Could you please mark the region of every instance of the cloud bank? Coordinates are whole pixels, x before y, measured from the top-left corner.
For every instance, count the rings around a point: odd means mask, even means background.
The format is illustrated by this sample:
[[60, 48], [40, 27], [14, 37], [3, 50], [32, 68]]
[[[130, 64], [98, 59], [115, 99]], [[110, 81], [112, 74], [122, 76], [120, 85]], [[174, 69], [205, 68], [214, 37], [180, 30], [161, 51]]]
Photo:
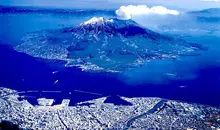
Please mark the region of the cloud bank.
[[131, 19], [133, 16], [138, 15], [147, 15], [151, 14], [166, 15], [168, 14], [173, 15], [177, 15], [181, 14], [179, 12], [175, 10], [171, 10], [166, 8], [162, 6], [154, 6], [150, 8], [145, 5], [139, 5], [135, 6], [133, 5], [129, 5], [127, 6], [122, 6], [118, 9], [116, 11], [117, 16], [123, 19]]

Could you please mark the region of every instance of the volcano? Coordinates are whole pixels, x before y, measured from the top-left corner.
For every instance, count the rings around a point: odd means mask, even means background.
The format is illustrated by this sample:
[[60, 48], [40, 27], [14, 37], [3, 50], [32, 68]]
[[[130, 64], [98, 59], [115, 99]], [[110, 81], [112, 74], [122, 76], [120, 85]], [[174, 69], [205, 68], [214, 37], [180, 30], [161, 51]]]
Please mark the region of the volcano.
[[110, 19], [106, 19], [102, 17], [95, 17], [78, 25], [74, 27], [70, 27], [56, 30], [44, 30], [27, 34], [23, 39], [25, 42], [13, 48], [16, 49], [15, 50], [26, 53], [32, 56], [41, 58], [57, 60], [62, 60], [66, 61], [66, 66], [79, 66], [82, 70], [87, 71], [96, 71], [119, 72], [123, 72], [129, 69], [137, 67], [141, 67], [145, 62], [149, 62], [153, 60], [175, 59], [182, 56], [198, 56], [200, 52], [208, 49], [208, 48], [199, 44], [195, 43], [190, 43], [183, 40], [168, 36], [163, 35], [152, 31], [143, 27], [134, 21], [132, 20], [122, 20], [115, 18]]

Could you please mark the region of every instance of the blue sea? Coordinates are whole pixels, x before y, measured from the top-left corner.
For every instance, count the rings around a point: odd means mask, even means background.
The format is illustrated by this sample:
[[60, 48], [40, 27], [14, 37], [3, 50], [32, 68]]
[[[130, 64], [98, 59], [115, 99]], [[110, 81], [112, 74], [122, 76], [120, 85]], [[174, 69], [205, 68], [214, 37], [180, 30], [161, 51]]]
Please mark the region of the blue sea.
[[[71, 99], [71, 105], [84, 101], [106, 96], [112, 97], [111, 102], [118, 104], [124, 104], [116, 96], [135, 97], [156, 97], [210, 105], [216, 106], [220, 106], [220, 34], [217, 29], [213, 31], [214, 25], [219, 26], [218, 21], [199, 21], [195, 18], [194, 26], [198, 29], [202, 29], [209, 33], [195, 33], [195, 27], [194, 31], [188, 32], [181, 27], [171, 24], [156, 28], [150, 23], [146, 27], [164, 34], [181, 38], [187, 41], [199, 43], [209, 47], [209, 49], [198, 56], [187, 56], [183, 57], [179, 60], [158, 60], [152, 61], [139, 68], [129, 70], [123, 73], [97, 72], [89, 72], [83, 71], [79, 68], [75, 67], [65, 67], [63, 61], [45, 59], [34, 57], [24, 53], [15, 51], [13, 47], [22, 43], [22, 38], [29, 33], [42, 30], [59, 29], [67, 27], [73, 27], [95, 16], [98, 17], [100, 16], [108, 18], [115, 17], [114, 10], [78, 10], [46, 9], [38, 9], [29, 8], [23, 9], [24, 7], [14, 10], [15, 7], [0, 7], [0, 64], [0, 86], [6, 87], [20, 91], [38, 90], [38, 93], [26, 93], [26, 99], [35, 105], [38, 98], [43, 97], [55, 99], [55, 104], [61, 103], [62, 99]], [[41, 91], [57, 91], [57, 93], [43, 92]], [[140, 18], [137, 18], [141, 24]], [[197, 17], [193, 15], [190, 17]], [[175, 30], [182, 30], [180, 31], [173, 31]]]

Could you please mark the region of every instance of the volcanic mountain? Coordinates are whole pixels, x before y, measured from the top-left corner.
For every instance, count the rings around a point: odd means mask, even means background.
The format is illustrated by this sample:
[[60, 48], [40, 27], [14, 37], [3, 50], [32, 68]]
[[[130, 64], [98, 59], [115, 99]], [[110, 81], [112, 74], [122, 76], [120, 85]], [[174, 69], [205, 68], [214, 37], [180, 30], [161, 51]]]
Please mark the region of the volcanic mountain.
[[74, 27], [70, 27], [56, 30], [45, 30], [28, 34], [24, 38], [24, 43], [15, 47], [15, 51], [24, 52], [35, 57], [50, 59], [61, 60], [67, 61], [66, 66], [78, 66], [84, 70], [88, 70], [115, 71], [119, 71], [123, 72], [130, 68], [139, 67], [145, 63], [153, 60], [174, 59], [180, 56], [192, 56], [199, 55], [199, 50], [207, 50], [207, 48], [199, 44], [195, 43], [189, 43], [183, 40], [170, 37], [159, 34], [143, 27], [134, 21], [130, 20], [121, 20], [116, 18], [110, 19], [106, 19], [102, 17], [95, 17]]

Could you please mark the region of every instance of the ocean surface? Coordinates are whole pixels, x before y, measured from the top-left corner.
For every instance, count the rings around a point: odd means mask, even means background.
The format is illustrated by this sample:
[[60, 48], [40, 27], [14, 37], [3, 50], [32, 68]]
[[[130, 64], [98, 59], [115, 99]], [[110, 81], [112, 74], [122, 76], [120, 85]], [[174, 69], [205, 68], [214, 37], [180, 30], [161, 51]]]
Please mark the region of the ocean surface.
[[[182, 38], [187, 41], [199, 43], [208, 47], [209, 49], [198, 56], [187, 56], [183, 57], [179, 60], [156, 60], [145, 64], [144, 67], [132, 69], [123, 73], [95, 72], [89, 72], [83, 71], [79, 68], [75, 67], [65, 67], [63, 61], [43, 59], [31, 56], [24, 53], [15, 51], [13, 47], [23, 43], [22, 38], [29, 33], [42, 30], [59, 29], [66, 27], [73, 27], [95, 16], [97, 17], [101, 16], [107, 18], [116, 17], [113, 10], [70, 10], [66, 11], [50, 9], [41, 9], [37, 10], [29, 9], [24, 10], [21, 8], [15, 10], [10, 8], [3, 9], [3, 7], [0, 7], [0, 66], [0, 86], [6, 87], [20, 91], [24, 91], [37, 90], [37, 93], [23, 93], [26, 99], [36, 105], [36, 98], [43, 97], [55, 99], [55, 104], [61, 103], [62, 99], [71, 99], [71, 105], [88, 100], [106, 96], [112, 97], [109, 101], [118, 104], [126, 104], [118, 99], [118, 96], [135, 97], [159, 97], [174, 100], [178, 100], [216, 106], [220, 106], [220, 47], [220, 35], [218, 35], [218, 30], [206, 30], [208, 33], [197, 34], [193, 33], [177, 31], [176, 33], [172, 30], [177, 30], [178, 26], [170, 25], [166, 25], [166, 29], [164, 29], [165, 25], [161, 28], [156, 29], [152, 25], [152, 30], [169, 35]], [[210, 25], [220, 25], [215, 21], [211, 21]], [[199, 23], [196, 27], [198, 28], [202, 21], [196, 21]], [[204, 25], [204, 20], [202, 24]]]

